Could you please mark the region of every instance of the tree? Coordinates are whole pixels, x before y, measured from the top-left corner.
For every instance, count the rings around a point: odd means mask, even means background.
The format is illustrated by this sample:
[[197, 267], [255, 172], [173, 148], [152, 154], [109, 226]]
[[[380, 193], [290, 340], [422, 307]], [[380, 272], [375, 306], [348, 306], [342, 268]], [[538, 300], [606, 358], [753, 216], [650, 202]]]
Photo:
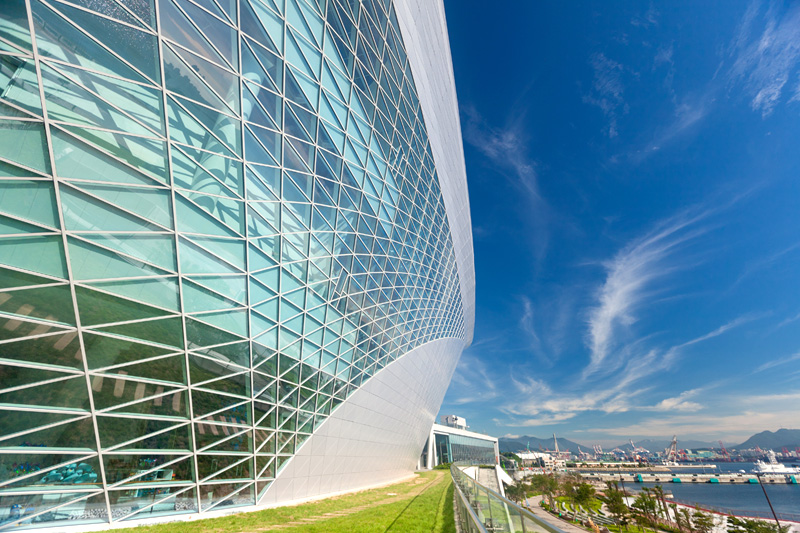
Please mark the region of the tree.
[[594, 499], [595, 494], [595, 490], [593, 486], [587, 483], [581, 483], [574, 488], [573, 493], [572, 500], [576, 507], [573, 517], [575, 519], [579, 507], [583, 507], [588, 508], [588, 507]]
[[[662, 515], [666, 519], [668, 518], [667, 507], [665, 500], [664, 491], [661, 485], [656, 484], [652, 489], [653, 492], [658, 501], [659, 505], [659, 515]], [[663, 509], [663, 514], [661, 513]]]
[[789, 529], [788, 525], [779, 527], [771, 522], [759, 520], [739, 518], [729, 516], [727, 519], [727, 527], [728, 533], [788, 533]]
[[527, 497], [527, 486], [521, 482], [516, 483], [505, 488], [505, 494], [507, 498], [517, 503], [524, 501]]
[[696, 512], [693, 516], [694, 533], [710, 533], [713, 528], [715, 524], [713, 516], [707, 513], [700, 512]]
[[685, 508], [682, 508], [678, 510], [677, 509], [675, 514], [677, 523], [680, 531], [685, 531], [691, 533], [693, 530], [692, 516], [689, 510]]
[[612, 515], [618, 527], [620, 527], [623, 521], [628, 514], [629, 510], [627, 505], [625, 504], [624, 495], [618, 488], [616, 482], [612, 483], [610, 481], [607, 485], [607, 490], [605, 491], [606, 499], [605, 503], [609, 513]]
[[[672, 511], [672, 517], [673, 515], [676, 523], [678, 522], [678, 508], [677, 504], [673, 503], [672, 503], [668, 506]], [[669, 516], [668, 514], [668, 518], [669, 520]]]
[[652, 523], [655, 519], [656, 505], [655, 501], [647, 490], [643, 490], [636, 498], [631, 506], [642, 514]]
[[547, 498], [550, 506], [553, 507], [553, 495], [558, 491], [559, 487], [558, 481], [552, 476], [541, 474], [530, 477], [530, 486], [532, 491], [541, 493]]

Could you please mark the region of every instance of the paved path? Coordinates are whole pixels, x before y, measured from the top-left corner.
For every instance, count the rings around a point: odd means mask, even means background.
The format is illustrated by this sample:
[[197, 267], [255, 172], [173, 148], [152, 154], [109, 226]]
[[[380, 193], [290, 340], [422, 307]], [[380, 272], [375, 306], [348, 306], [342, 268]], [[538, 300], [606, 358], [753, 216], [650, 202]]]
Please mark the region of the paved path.
[[567, 533], [587, 533], [587, 530], [568, 521], [561, 520], [540, 508], [539, 504], [544, 497], [540, 495], [528, 499], [526, 503], [528, 510], [538, 518], [552, 526], [557, 528]]

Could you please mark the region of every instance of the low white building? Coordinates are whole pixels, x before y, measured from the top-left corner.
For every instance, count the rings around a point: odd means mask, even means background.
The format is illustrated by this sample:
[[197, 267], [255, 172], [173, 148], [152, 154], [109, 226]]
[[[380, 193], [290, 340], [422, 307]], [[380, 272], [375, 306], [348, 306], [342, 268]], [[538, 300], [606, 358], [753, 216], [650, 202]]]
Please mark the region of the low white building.
[[[420, 469], [430, 469], [440, 464], [453, 462], [480, 465], [495, 465], [499, 463], [499, 453], [498, 438], [449, 425], [433, 424], [427, 441], [421, 455], [419, 465]], [[464, 421], [464, 426], [466, 426], [464, 418], [454, 417]]]
[[566, 460], [557, 458], [551, 454], [544, 452], [518, 452], [516, 454], [522, 462], [520, 466], [524, 467], [537, 466], [541, 466], [548, 470], [561, 469], [566, 468]]

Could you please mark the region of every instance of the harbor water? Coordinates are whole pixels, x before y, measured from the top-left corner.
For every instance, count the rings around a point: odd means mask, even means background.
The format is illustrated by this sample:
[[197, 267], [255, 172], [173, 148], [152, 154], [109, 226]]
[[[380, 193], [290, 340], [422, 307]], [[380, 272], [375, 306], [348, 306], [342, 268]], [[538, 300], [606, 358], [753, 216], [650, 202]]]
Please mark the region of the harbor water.
[[[672, 500], [685, 504], [697, 506], [726, 513], [732, 511], [736, 514], [754, 513], [760, 516], [771, 517], [770, 509], [760, 485], [754, 484], [720, 484], [704, 483], [700, 484], [682, 483], [661, 483], [665, 492], [674, 494]], [[795, 515], [800, 519], [800, 485], [780, 484], [766, 484], [765, 488], [775, 512], [780, 514]], [[753, 469], [753, 463], [717, 463], [716, 468], [704, 470], [706, 474], [744, 471], [750, 473]], [[636, 493], [643, 487], [653, 487], [651, 483], [625, 483], [626, 489]], [[702, 469], [693, 468], [689, 469], [674, 468], [670, 470], [675, 473], [703, 473]], [[745, 513], [735, 513], [741, 510]]]

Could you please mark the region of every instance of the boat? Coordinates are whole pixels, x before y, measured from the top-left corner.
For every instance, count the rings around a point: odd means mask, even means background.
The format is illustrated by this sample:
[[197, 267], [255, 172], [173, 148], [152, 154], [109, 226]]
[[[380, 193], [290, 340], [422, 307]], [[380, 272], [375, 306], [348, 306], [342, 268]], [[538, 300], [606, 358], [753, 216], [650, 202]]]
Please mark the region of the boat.
[[755, 461], [754, 466], [753, 473], [758, 474], [800, 474], [800, 467], [794, 466], [789, 467], [784, 464], [777, 461], [775, 452], [772, 450], [768, 450], [767, 455], [768, 461]]

